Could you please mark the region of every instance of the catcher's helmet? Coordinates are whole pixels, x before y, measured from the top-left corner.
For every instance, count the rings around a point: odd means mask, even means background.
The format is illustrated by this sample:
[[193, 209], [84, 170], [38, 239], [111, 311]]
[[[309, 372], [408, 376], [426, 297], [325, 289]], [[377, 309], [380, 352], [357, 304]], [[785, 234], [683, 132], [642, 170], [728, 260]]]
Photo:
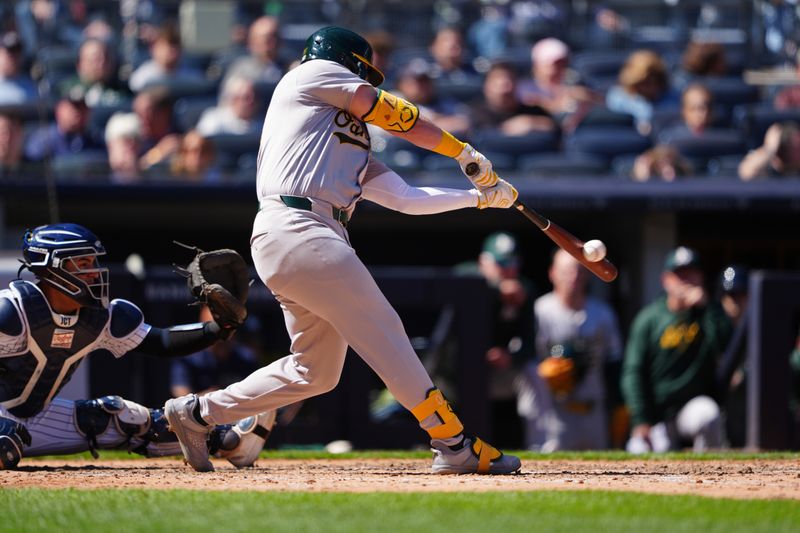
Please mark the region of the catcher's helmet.
[[372, 64], [373, 51], [371, 45], [362, 37], [356, 33], [340, 27], [330, 26], [318, 30], [309, 36], [306, 42], [304, 51], [300, 63], [315, 59], [326, 59], [339, 63], [361, 78], [376, 87], [384, 82], [384, 74]]
[[90, 231], [82, 226], [71, 223], [63, 223], [40, 226], [24, 233], [22, 246], [23, 254], [23, 268], [27, 268], [43, 283], [47, 283], [83, 306], [104, 308], [108, 306], [108, 269], [99, 267], [97, 256], [105, 255], [106, 251], [97, 237]]

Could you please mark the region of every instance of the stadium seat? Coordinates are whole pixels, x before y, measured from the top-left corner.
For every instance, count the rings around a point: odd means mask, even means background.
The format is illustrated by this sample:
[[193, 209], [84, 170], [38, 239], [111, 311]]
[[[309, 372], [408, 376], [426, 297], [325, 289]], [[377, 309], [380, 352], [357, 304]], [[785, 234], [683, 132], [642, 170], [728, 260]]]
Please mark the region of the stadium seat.
[[687, 131], [676, 132], [665, 140], [666, 144], [674, 147], [683, 155], [690, 158], [708, 159], [719, 156], [744, 154], [747, 149], [744, 137], [740, 132], [730, 129], [713, 129], [705, 131], [701, 136], [694, 135]]
[[567, 154], [559, 152], [526, 155], [519, 159], [518, 165], [519, 171], [530, 173], [532, 178], [541, 177], [549, 178], [554, 177], [567, 177], [602, 176], [608, 173], [609, 166], [605, 159], [586, 154]]
[[197, 124], [201, 116], [206, 109], [216, 106], [217, 100], [217, 96], [204, 95], [199, 96], [189, 96], [178, 99], [174, 104], [173, 112], [175, 123], [180, 131], [185, 132], [194, 128]]
[[616, 82], [620, 70], [625, 61], [630, 54], [630, 50], [604, 50], [600, 51], [588, 51], [578, 52], [573, 55], [571, 62], [572, 67], [578, 72], [582, 81], [591, 87], [601, 91], [605, 91]]
[[486, 130], [475, 134], [475, 145], [483, 153], [489, 152], [506, 155], [516, 159], [516, 158], [534, 153], [548, 152], [558, 150], [559, 136], [556, 131], [536, 131], [525, 135], [515, 136], [509, 136], [495, 130]]
[[458, 82], [454, 82], [446, 80], [434, 80], [434, 85], [436, 93], [441, 97], [448, 97], [461, 102], [468, 102], [482, 98], [482, 87], [483, 81], [477, 77], [476, 79], [466, 80]]
[[61, 155], [53, 158], [50, 162], [50, 168], [53, 175], [59, 181], [75, 183], [87, 182], [108, 181], [110, 170], [108, 162], [108, 156], [105, 151], [95, 150], [66, 155]]
[[609, 160], [621, 155], [632, 154], [638, 154], [650, 148], [651, 142], [648, 138], [629, 128], [609, 127], [585, 127], [577, 130], [571, 135], [566, 138], [565, 146], [568, 153], [578, 153], [589, 154]]
[[776, 110], [771, 104], [765, 103], [748, 106], [739, 106], [734, 111], [734, 121], [737, 127], [747, 136], [748, 145], [751, 149], [760, 146], [763, 142], [765, 133], [771, 124], [792, 121], [800, 124], [800, 109]]
[[631, 114], [616, 112], [611, 110], [604, 106], [596, 106], [584, 117], [578, 125], [577, 128], [588, 127], [617, 127], [634, 129], [634, 118]]
[[131, 101], [126, 101], [117, 105], [105, 106], [98, 106], [91, 108], [89, 119], [89, 130], [100, 138], [103, 138], [106, 125], [111, 116], [118, 112], [132, 112], [132, 105]]
[[706, 77], [697, 77], [690, 79], [690, 83], [699, 83], [705, 86], [712, 94], [716, 104], [727, 106], [729, 109], [736, 105], [753, 103], [757, 101], [759, 97], [758, 87], [745, 83], [741, 77], [733, 76], [720, 77], [708, 76]]
[[741, 155], [727, 155], [713, 158], [708, 161], [706, 169], [709, 176], [724, 178], [730, 178], [738, 180], [738, 167], [744, 157]]
[[243, 135], [229, 134], [219, 134], [207, 137], [212, 141], [216, 151], [218, 165], [225, 173], [237, 170], [240, 157], [246, 154], [257, 154], [260, 143], [260, 134], [247, 134]]
[[217, 96], [218, 82], [211, 80], [196, 80], [174, 79], [168, 80], [156, 80], [145, 85], [143, 89], [147, 89], [155, 87], [165, 88], [170, 98], [175, 99], [191, 96]]

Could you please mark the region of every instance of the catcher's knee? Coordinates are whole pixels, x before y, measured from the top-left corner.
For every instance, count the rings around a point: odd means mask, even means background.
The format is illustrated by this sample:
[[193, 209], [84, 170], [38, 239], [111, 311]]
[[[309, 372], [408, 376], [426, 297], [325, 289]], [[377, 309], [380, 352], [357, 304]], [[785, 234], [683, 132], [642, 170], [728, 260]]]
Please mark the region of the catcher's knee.
[[0, 469], [12, 469], [16, 467], [23, 456], [23, 445], [27, 446], [31, 446], [31, 437], [28, 431], [24, 425], [11, 419], [4, 418], [0, 418]]
[[113, 443], [112, 448], [128, 443], [133, 439], [144, 441], [142, 445], [130, 450], [137, 453], [146, 454], [147, 443], [175, 440], [174, 435], [167, 430], [167, 423], [160, 410], [149, 409], [132, 401], [125, 400], [118, 396], [105, 396], [91, 400], [80, 400], [75, 402], [75, 425], [79, 434], [86, 438], [91, 452], [96, 456], [96, 450], [99, 446], [97, 439], [108, 432], [113, 421], [113, 427], [123, 440]]

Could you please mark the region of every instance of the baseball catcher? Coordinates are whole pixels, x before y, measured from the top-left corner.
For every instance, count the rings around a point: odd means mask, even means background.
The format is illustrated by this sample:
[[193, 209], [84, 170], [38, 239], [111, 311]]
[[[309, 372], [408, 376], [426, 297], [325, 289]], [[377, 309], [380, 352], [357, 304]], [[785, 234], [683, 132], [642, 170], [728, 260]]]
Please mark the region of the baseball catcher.
[[[96, 456], [96, 449], [121, 448], [149, 456], [175, 455], [181, 452], [176, 436], [168, 430], [166, 419], [161, 410], [148, 408], [117, 396], [75, 401], [59, 398], [59, 392], [85, 357], [102, 349], [119, 358], [131, 352], [159, 357], [174, 357], [196, 352], [229, 335], [244, 319], [243, 310], [229, 302], [226, 295], [217, 301], [218, 289], [213, 285], [227, 283], [215, 272], [229, 267], [201, 267], [207, 283], [198, 285], [208, 303], [222, 301], [217, 310], [220, 320], [158, 329], [146, 323], [142, 311], [133, 303], [120, 299], [109, 300], [108, 269], [100, 266], [99, 259], [106, 252], [98, 238], [83, 226], [68, 223], [40, 226], [25, 233], [22, 245], [23, 257], [21, 270], [28, 269], [36, 278], [36, 282], [17, 279], [0, 292], [0, 469], [15, 468], [23, 456], [69, 454], [89, 450]], [[251, 466], [261, 450], [275, 420], [274, 411], [244, 418], [234, 425], [215, 425], [206, 437], [209, 453], [225, 457], [236, 466]], [[230, 284], [237, 303], [242, 306], [246, 293], [246, 280], [243, 285]], [[234, 259], [216, 260], [216, 265], [234, 264]]]

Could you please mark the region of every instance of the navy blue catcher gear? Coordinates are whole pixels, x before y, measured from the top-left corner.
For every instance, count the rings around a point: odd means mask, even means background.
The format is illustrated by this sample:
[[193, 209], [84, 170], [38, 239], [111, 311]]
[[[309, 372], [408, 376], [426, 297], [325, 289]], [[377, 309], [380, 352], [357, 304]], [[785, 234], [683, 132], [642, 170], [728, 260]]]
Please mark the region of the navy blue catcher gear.
[[108, 269], [100, 268], [97, 258], [107, 252], [99, 240], [91, 231], [77, 224], [64, 223], [41, 226], [26, 232], [23, 238], [23, 266], [27, 268], [43, 283], [48, 284], [77, 302], [82, 306], [108, 308]]
[[371, 45], [362, 37], [356, 33], [340, 27], [330, 26], [318, 30], [308, 37], [301, 60], [302, 63], [315, 59], [325, 59], [339, 63], [358, 76], [376, 87], [382, 84], [384, 80], [384, 74], [372, 64], [373, 53]]
[[30, 446], [32, 441], [29, 433], [25, 426], [20, 423], [10, 419], [0, 417], [0, 470], [5, 469], [11, 469], [16, 467], [23, 455], [22, 451], [23, 445]]

